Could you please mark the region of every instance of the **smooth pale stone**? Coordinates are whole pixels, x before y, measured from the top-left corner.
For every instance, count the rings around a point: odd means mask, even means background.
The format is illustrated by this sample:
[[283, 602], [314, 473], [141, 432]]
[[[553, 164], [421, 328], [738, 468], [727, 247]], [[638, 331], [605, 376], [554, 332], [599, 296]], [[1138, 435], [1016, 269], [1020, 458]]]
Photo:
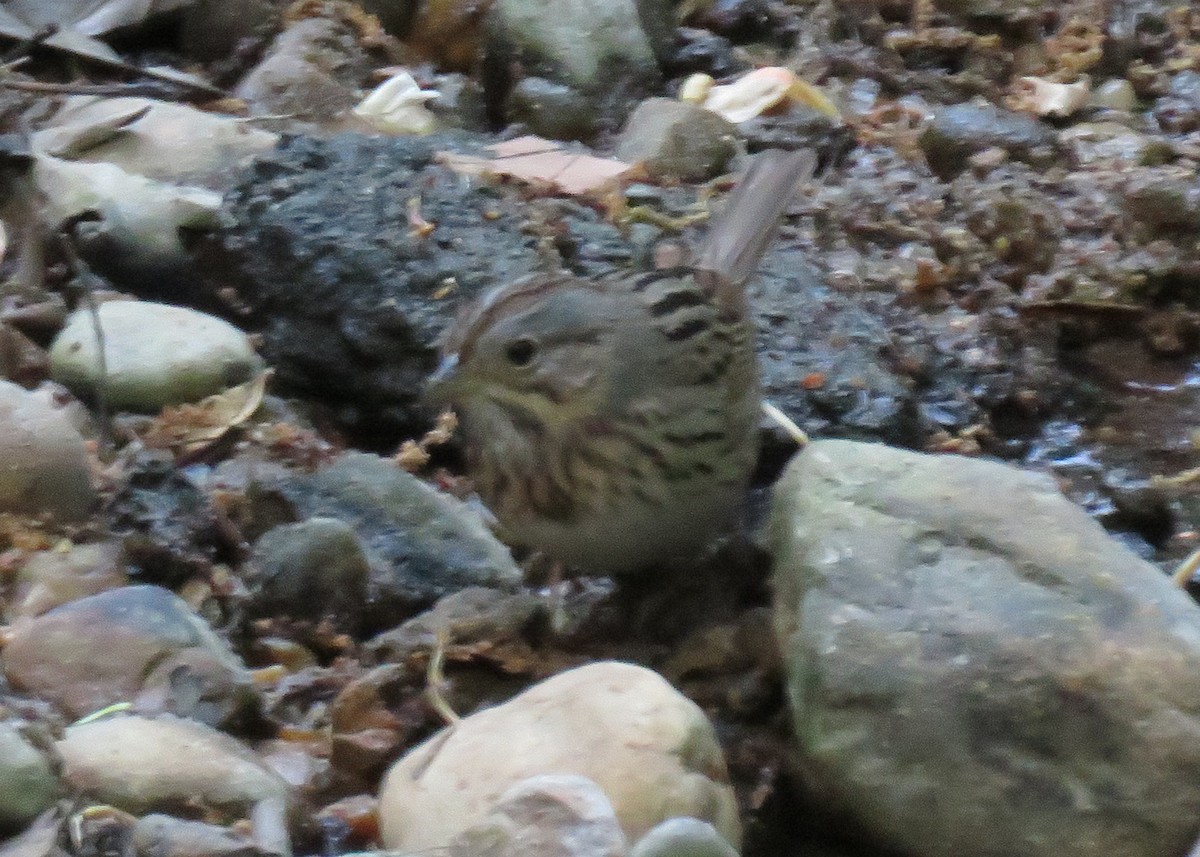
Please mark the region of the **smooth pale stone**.
[[[224, 320], [186, 308], [143, 301], [116, 300], [102, 303], [97, 310], [107, 359], [104, 393], [108, 403], [115, 408], [152, 413], [167, 405], [196, 401], [246, 381], [261, 369], [261, 361], [254, 351], [246, 334]], [[85, 309], [73, 313], [49, 350], [53, 377], [81, 396], [95, 397], [101, 373], [96, 333], [91, 312]]]
[[770, 534], [775, 558], [776, 628], [787, 667], [786, 681], [801, 761], [814, 795], [857, 821], [876, 842], [921, 857], [1151, 857], [1187, 853], [1200, 827], [1200, 608], [1163, 573], [1112, 538], [1079, 507], [1062, 497], [1052, 477], [981, 459], [916, 453], [873, 444], [826, 440], [812, 443], [790, 464], [774, 493]]
[[482, 820], [512, 784], [540, 774], [577, 774], [595, 781], [605, 792], [630, 842], [661, 822], [674, 816], [694, 816], [711, 822], [729, 842], [741, 842], [735, 798], [727, 781], [725, 763], [713, 729], [701, 709], [648, 669], [620, 662], [602, 662], [573, 669], [543, 681], [502, 705], [479, 711], [409, 752], [392, 766], [380, 790], [381, 839], [385, 848], [415, 852], [444, 847], [457, 835]]
[[98, 801], [108, 803], [135, 814], [157, 811], [177, 811], [200, 804], [234, 819], [247, 817], [255, 805], [268, 800], [291, 801], [288, 785], [236, 739], [194, 721], [166, 716], [159, 717], [117, 716], [69, 727], [56, 746], [64, 764], [64, 778], [71, 787]]
[[63, 410], [56, 408], [45, 398], [9, 382], [0, 380], [0, 511], [28, 514], [50, 513], [59, 519], [73, 521], [85, 517], [96, 500], [84, 440]]

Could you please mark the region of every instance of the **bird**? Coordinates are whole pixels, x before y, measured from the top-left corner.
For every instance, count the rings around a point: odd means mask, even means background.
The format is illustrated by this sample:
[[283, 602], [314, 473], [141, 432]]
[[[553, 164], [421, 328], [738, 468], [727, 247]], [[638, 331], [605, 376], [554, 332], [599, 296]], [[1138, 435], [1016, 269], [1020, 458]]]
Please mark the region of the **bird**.
[[494, 287], [460, 314], [442, 341], [440, 362], [424, 390], [430, 405], [453, 408], [461, 425], [468, 475], [509, 543], [535, 549], [574, 570], [589, 575], [630, 576], [700, 553], [714, 538], [737, 524], [757, 457], [761, 395], [746, 284], [756, 270], [798, 185], [813, 174], [817, 159], [812, 151], [768, 150], [756, 156], [712, 223], [692, 262], [658, 270], [584, 278], [562, 271], [532, 275]]

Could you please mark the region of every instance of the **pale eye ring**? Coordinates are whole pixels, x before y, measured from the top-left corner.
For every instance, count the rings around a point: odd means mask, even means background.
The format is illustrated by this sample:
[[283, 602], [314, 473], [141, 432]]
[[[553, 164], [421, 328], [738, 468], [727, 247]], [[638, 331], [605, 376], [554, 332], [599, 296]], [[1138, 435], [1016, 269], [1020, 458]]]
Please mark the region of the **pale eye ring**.
[[505, 348], [505, 356], [511, 364], [517, 367], [525, 367], [532, 363], [537, 353], [537, 344], [533, 338], [523, 336], [510, 341]]

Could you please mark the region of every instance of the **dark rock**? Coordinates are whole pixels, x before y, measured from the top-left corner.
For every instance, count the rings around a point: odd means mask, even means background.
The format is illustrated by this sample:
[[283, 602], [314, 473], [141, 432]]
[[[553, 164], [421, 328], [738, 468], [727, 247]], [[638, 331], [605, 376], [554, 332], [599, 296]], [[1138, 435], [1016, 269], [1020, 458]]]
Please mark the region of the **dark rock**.
[[951, 178], [967, 168], [969, 156], [990, 148], [1002, 149], [1015, 159], [1041, 168], [1053, 164], [1058, 157], [1056, 136], [1052, 128], [1027, 114], [1004, 110], [991, 105], [971, 102], [954, 105], [940, 110], [920, 138], [920, 143], [932, 170], [942, 178]]
[[652, 98], [640, 104], [627, 121], [617, 146], [617, 157], [630, 163], [642, 161], [652, 178], [702, 181], [720, 174], [737, 150], [737, 134], [734, 126], [716, 114], [699, 106], [665, 98]]
[[705, 73], [715, 78], [724, 78], [749, 69], [751, 65], [736, 56], [730, 41], [707, 30], [682, 27], [677, 33], [677, 43], [667, 65], [668, 70], [674, 75], [682, 76], [697, 73]]
[[296, 476], [278, 487], [304, 517], [335, 517], [354, 529], [371, 566], [370, 604], [363, 619], [369, 628], [389, 627], [407, 618], [445, 594], [472, 586], [512, 589], [519, 585], [523, 576], [509, 552], [488, 530], [479, 513], [457, 500], [434, 489], [387, 460], [369, 454], [347, 453], [333, 464], [311, 475]]
[[[520, 231], [530, 208], [487, 187], [469, 183], [433, 161], [436, 150], [475, 145], [470, 138], [385, 139], [343, 136], [324, 141], [299, 138], [286, 142], [277, 154], [262, 159], [227, 197], [228, 211], [238, 226], [204, 247], [201, 255], [214, 292], [232, 284], [262, 325], [263, 353], [283, 386], [329, 402], [345, 425], [393, 435], [400, 430], [417, 430], [427, 418], [416, 402], [425, 378], [436, 363], [435, 343], [454, 315], [455, 307], [485, 287], [535, 271], [537, 238]], [[424, 238], [408, 229], [408, 203], [419, 197], [422, 216], [438, 228]]]
[[316, 620], [330, 615], [356, 625], [368, 595], [370, 566], [361, 543], [352, 527], [337, 518], [314, 517], [304, 521], [279, 526], [266, 532], [256, 543], [250, 561], [247, 582], [251, 592], [249, 609], [253, 615], [286, 615]]

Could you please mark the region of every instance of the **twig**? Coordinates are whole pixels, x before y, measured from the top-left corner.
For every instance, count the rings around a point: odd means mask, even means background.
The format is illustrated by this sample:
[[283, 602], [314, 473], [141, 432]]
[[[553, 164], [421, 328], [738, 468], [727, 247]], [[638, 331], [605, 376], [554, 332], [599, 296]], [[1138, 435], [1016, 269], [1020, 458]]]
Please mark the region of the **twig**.
[[764, 399], [761, 405], [762, 410], [770, 420], [780, 426], [792, 439], [798, 446], [803, 447], [809, 443], [809, 437], [800, 427], [777, 407]]
[[95, 299], [94, 286], [97, 278], [79, 256], [70, 231], [74, 224], [68, 221], [58, 235], [72, 273], [80, 284], [81, 296], [88, 309], [92, 322], [98, 357], [98, 374], [94, 394], [102, 449], [109, 450], [113, 448], [115, 435], [112, 425], [107, 396], [108, 373], [105, 335], [99, 318], [98, 305]]
[[1200, 567], [1200, 548], [1190, 554], [1177, 568], [1171, 576], [1173, 582], [1180, 587], [1186, 587]]
[[426, 675], [427, 683], [426, 694], [431, 705], [448, 725], [452, 726], [460, 722], [461, 718], [453, 709], [443, 695], [441, 689], [445, 682], [443, 670], [445, 653], [448, 643], [448, 636], [445, 628], [440, 628], [437, 633], [435, 646], [430, 658]]

